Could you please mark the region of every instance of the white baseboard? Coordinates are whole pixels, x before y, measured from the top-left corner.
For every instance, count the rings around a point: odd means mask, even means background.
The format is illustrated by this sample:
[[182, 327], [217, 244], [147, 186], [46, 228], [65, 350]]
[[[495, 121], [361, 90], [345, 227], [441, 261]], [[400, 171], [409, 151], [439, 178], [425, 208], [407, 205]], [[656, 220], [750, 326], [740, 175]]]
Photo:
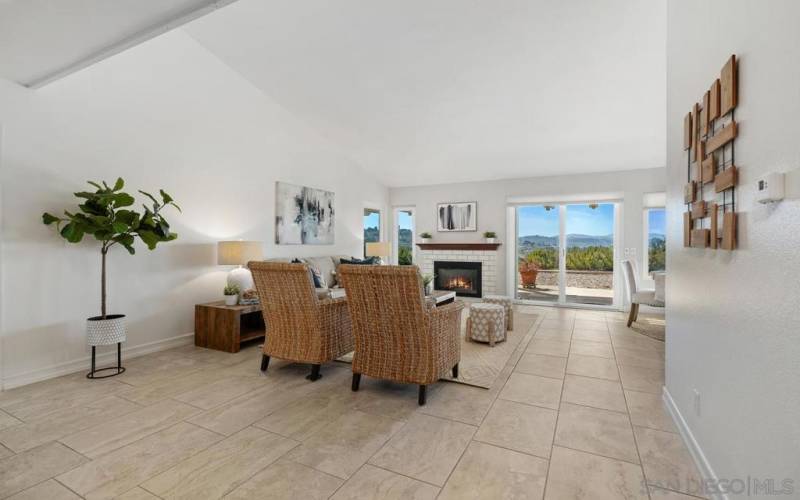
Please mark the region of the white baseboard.
[[[662, 392], [662, 397], [664, 404], [684, 441], [703, 479], [707, 480], [712, 484], [719, 484], [719, 480], [717, 476], [682, 415], [680, 412], [666, 386], [664, 386]], [[727, 494], [723, 493], [710, 494], [710, 498], [717, 500], [729, 500]]]
[[[91, 357], [86, 356], [78, 359], [6, 377], [0, 381], [0, 389], [6, 390], [57, 377], [77, 372], [89, 370]], [[132, 358], [185, 345], [192, 343], [194, 332], [144, 344], [128, 347], [122, 346], [123, 360]], [[116, 351], [96, 355], [96, 366], [103, 366], [116, 363]]]

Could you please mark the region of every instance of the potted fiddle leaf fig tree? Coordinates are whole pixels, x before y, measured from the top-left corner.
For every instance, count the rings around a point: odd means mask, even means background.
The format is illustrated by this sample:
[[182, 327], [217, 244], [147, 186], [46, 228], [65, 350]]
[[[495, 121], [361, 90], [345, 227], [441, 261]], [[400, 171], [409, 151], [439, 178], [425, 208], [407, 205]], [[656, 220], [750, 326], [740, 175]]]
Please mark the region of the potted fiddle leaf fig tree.
[[174, 240], [179, 236], [170, 230], [170, 225], [161, 213], [165, 207], [171, 206], [180, 211], [170, 195], [160, 189], [160, 200], [145, 191], [138, 191], [148, 199], [148, 204], [143, 204], [143, 212], [130, 208], [137, 202], [133, 196], [123, 191], [124, 181], [119, 177], [114, 185], [110, 186], [105, 182], [87, 182], [96, 190], [73, 193], [81, 200], [77, 211], [64, 210], [63, 217], [44, 212], [42, 220], [45, 225], [55, 225], [61, 237], [71, 243], [80, 243], [85, 236], [91, 236], [100, 244], [101, 264], [101, 306], [100, 315], [87, 318], [87, 334], [89, 343], [93, 348], [93, 364], [90, 376], [94, 374], [94, 345], [120, 344], [126, 338], [124, 314], [108, 314], [106, 300], [107, 279], [106, 262], [109, 250], [118, 244], [131, 254], [135, 254], [134, 243], [138, 237], [151, 251], [160, 243]]

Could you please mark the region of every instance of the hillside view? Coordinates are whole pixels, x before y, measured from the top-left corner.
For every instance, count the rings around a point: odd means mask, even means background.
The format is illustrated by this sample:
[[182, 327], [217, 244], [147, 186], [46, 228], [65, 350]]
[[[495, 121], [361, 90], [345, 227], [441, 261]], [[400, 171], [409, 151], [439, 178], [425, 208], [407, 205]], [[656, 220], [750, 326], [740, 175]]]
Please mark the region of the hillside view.
[[[580, 234], [567, 234], [566, 270], [595, 271], [613, 271], [613, 235], [600, 235], [596, 236]], [[554, 270], [558, 268], [557, 250], [558, 246], [558, 236], [527, 235], [519, 237], [518, 248], [520, 259], [535, 263], [541, 270]], [[656, 233], [650, 233], [649, 238], [648, 258], [649, 262], [649, 271], [659, 271], [665, 269], [665, 256], [666, 246], [664, 234]]]

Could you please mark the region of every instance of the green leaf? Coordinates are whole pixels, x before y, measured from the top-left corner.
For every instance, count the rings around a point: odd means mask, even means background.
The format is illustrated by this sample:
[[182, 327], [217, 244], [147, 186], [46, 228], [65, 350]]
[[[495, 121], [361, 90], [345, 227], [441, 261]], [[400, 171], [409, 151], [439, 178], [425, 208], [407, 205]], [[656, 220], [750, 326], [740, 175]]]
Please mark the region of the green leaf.
[[43, 223], [46, 225], [51, 225], [52, 223], [61, 221], [61, 219], [52, 215], [48, 213], [44, 213], [42, 216]]
[[93, 215], [102, 216], [107, 214], [107, 207], [100, 204], [95, 200], [87, 200], [87, 202], [78, 206], [85, 213]]
[[124, 186], [124, 180], [120, 177], [119, 177], [116, 182], [113, 189], [114, 192], [121, 190]]
[[116, 220], [124, 223], [132, 227], [135, 221], [138, 221], [139, 216], [137, 212], [123, 209], [116, 212]]
[[88, 181], [86, 182], [99, 190], [102, 189], [102, 186], [99, 184], [95, 182], [91, 181]]
[[130, 195], [126, 193], [120, 193], [113, 195], [112, 200], [113, 198], [115, 208], [119, 208], [132, 205], [135, 203], [135, 199]]
[[114, 235], [112, 231], [105, 229], [98, 229], [92, 233], [93, 235], [97, 241], [107, 241], [112, 239]]
[[168, 237], [170, 234], [170, 230], [169, 225], [165, 220], [161, 219], [158, 223], [157, 229], [158, 227], [160, 234], [160, 236], [164, 237]]
[[123, 245], [125, 249], [129, 252], [130, 255], [134, 255], [135, 253], [135, 249], [133, 246], [129, 245]]
[[159, 203], [154, 196], [149, 193], [145, 192], [146, 191], [139, 190], [140, 193], [146, 196], [151, 200], [152, 200], [155, 206], [157, 206], [160, 204]]
[[174, 199], [162, 189], [161, 188], [160, 193], [162, 198], [165, 205], [171, 203]]
[[129, 225], [122, 222], [115, 222], [111, 224], [114, 231], [114, 232], [119, 233], [123, 233], [129, 230]]
[[121, 234], [123, 235], [118, 235], [113, 238], [113, 241], [117, 242], [127, 247], [133, 245], [135, 240], [133, 235], [129, 234]]
[[157, 244], [160, 240], [159, 236], [153, 232], [148, 230], [141, 230], [137, 233], [143, 241], [147, 246], [151, 250], [155, 249]]
[[182, 212], [182, 210], [176, 203], [172, 202], [171, 201], [170, 205], [177, 209], [181, 214]]
[[70, 222], [63, 227], [60, 234], [68, 241], [71, 243], [77, 243], [81, 241], [84, 235], [84, 232], [80, 225]]

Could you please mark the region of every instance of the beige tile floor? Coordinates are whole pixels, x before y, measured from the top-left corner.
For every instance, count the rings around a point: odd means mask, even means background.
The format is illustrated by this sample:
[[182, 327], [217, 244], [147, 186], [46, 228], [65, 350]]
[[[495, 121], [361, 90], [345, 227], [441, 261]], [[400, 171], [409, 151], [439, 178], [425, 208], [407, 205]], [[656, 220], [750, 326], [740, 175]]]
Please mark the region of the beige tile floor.
[[266, 376], [259, 372], [260, 351], [254, 345], [234, 355], [186, 346], [126, 361], [127, 373], [105, 381], [90, 381], [76, 374], [0, 393], [0, 498], [53, 500], [83, 498], [163, 499], [248, 498], [327, 499], [487, 499], [491, 498], [584, 499], [689, 498], [700, 476], [661, 402], [664, 345], [625, 328], [623, 314], [580, 310], [523, 307], [540, 315], [537, 323], [527, 334], [490, 390], [443, 382], [430, 387], [426, 407], [416, 406], [416, 387], [364, 379], [359, 393], [351, 393], [349, 365], [333, 364], [323, 367], [324, 378], [312, 384], [303, 378], [308, 368], [275, 360]]

